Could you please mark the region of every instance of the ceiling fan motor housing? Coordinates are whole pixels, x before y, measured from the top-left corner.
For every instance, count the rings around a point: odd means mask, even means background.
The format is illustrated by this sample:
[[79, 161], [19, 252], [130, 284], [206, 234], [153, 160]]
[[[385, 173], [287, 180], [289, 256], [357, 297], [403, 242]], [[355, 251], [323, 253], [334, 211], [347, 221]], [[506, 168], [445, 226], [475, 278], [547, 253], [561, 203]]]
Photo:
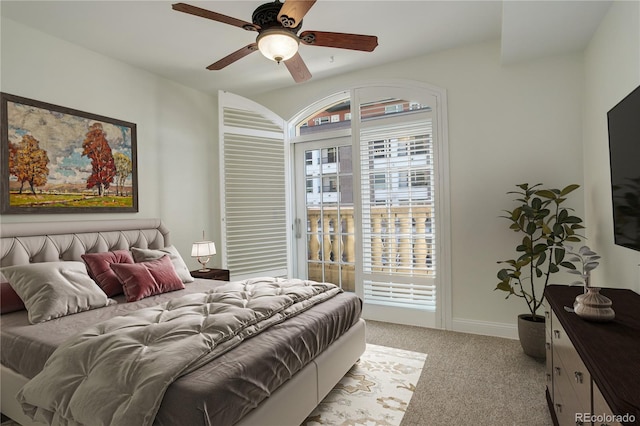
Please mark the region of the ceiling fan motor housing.
[[277, 28], [283, 28], [295, 34], [299, 31], [302, 25], [302, 20], [297, 23], [293, 20], [284, 15], [281, 23], [278, 19], [278, 16], [283, 5], [279, 0], [276, 1], [263, 4], [254, 10], [252, 17], [252, 22], [263, 30], [276, 27]]

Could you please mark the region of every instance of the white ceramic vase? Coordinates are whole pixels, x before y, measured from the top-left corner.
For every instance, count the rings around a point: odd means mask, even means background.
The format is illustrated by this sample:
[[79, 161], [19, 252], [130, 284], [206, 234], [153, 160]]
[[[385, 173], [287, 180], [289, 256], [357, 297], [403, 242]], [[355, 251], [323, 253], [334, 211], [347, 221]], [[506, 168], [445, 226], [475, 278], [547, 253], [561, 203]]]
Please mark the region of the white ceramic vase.
[[615, 318], [615, 312], [611, 307], [612, 303], [610, 299], [600, 294], [600, 288], [594, 287], [587, 287], [587, 292], [576, 297], [574, 305], [574, 312], [583, 319], [596, 322], [604, 322], [612, 320]]

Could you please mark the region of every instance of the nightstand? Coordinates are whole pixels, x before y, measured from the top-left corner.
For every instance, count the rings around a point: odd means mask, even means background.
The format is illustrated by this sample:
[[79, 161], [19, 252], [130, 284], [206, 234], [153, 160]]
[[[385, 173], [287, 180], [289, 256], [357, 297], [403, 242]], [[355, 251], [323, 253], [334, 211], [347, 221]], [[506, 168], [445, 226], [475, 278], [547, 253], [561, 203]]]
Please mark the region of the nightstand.
[[226, 269], [216, 269], [210, 268], [209, 270], [204, 272], [197, 270], [190, 271], [191, 276], [195, 278], [207, 279], [225, 281], [230, 281], [230, 271]]

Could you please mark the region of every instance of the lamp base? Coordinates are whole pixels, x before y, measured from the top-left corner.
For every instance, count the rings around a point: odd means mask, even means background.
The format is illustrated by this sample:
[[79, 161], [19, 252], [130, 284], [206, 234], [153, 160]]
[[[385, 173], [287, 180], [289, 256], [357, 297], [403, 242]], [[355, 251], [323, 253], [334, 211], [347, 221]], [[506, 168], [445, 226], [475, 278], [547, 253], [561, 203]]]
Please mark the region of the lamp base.
[[208, 272], [211, 270], [205, 266], [209, 262], [210, 258], [210, 257], [206, 256], [208, 257], [197, 257], [198, 262], [202, 265], [201, 269], [197, 272]]

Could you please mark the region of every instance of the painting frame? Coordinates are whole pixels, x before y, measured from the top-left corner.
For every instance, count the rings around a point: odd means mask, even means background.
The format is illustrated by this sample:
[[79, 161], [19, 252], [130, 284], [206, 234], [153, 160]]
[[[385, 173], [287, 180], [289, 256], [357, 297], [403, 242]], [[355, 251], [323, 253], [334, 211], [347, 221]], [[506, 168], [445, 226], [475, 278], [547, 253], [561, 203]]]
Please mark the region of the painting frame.
[[137, 141], [137, 128], [135, 123], [103, 116], [6, 93], [0, 91], [0, 214], [120, 213], [138, 212]]

